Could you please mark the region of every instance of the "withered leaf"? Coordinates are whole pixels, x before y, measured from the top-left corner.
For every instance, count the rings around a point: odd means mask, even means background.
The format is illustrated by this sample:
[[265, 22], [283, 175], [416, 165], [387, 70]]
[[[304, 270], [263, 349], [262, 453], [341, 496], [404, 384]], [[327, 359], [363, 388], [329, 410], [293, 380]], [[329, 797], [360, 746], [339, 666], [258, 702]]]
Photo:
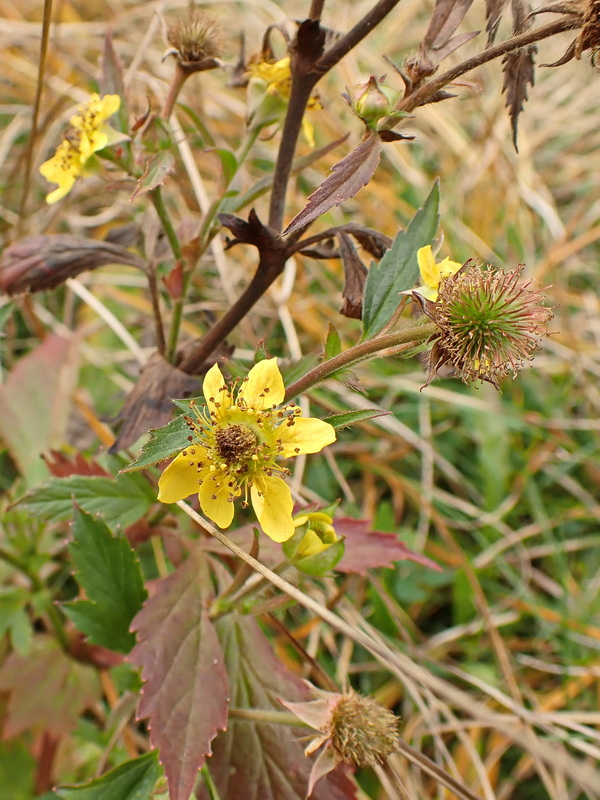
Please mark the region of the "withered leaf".
[[503, 60], [503, 92], [506, 92], [506, 106], [509, 110], [511, 120], [514, 148], [518, 151], [517, 141], [519, 117], [524, 108], [524, 104], [528, 97], [528, 85], [534, 86], [535, 74], [535, 66], [534, 57], [538, 49], [534, 44], [508, 54]]
[[486, 46], [490, 46], [494, 42], [498, 27], [504, 10], [507, 4], [508, 0], [485, 0], [486, 16], [486, 29], [488, 34], [488, 38]]
[[0, 289], [10, 295], [29, 291], [34, 292], [56, 288], [70, 277], [74, 277], [83, 272], [110, 264], [123, 264], [144, 269], [146, 264], [141, 258], [120, 245], [76, 235], [56, 234], [29, 236], [15, 242], [5, 249], [0, 258]]
[[145, 365], [135, 386], [128, 396], [118, 416], [118, 420], [123, 420], [123, 424], [114, 443], [109, 451], [113, 453], [129, 447], [146, 431], [152, 428], [159, 428], [168, 422], [173, 412], [172, 398], [189, 397], [200, 393], [200, 385], [197, 377], [187, 374], [166, 361], [160, 353], [155, 352]]
[[464, 18], [473, 0], [437, 0], [430, 22], [429, 26], [423, 41], [423, 46], [430, 50], [439, 50], [445, 46], [449, 41], [457, 28]]
[[354, 319], [362, 319], [362, 304], [365, 284], [368, 272], [357, 251], [349, 235], [343, 231], [339, 231], [338, 236], [340, 254], [344, 268], [345, 280], [343, 291], [343, 303], [340, 313], [344, 316]]
[[310, 195], [306, 206], [291, 222], [283, 233], [284, 236], [292, 233], [307, 225], [332, 208], [355, 196], [361, 188], [369, 182], [375, 172], [380, 159], [382, 145], [378, 135], [371, 135], [341, 161], [332, 167], [332, 174]]
[[354, 222], [351, 222], [342, 227], [346, 231], [360, 244], [363, 249], [375, 258], [381, 258], [388, 249], [392, 246], [393, 240], [388, 236], [378, 231]]
[[142, 677], [145, 683], [138, 711], [138, 718], [149, 718], [152, 744], [158, 747], [169, 786], [169, 795], [172, 800], [188, 800], [193, 789], [198, 770], [211, 752], [211, 743], [218, 731], [225, 728], [227, 720], [228, 684], [222, 651], [213, 625], [209, 618], [207, 607], [212, 598], [212, 587], [204, 558], [200, 550], [196, 550], [177, 571], [151, 586], [151, 596], [130, 626], [138, 633], [138, 643], [128, 658], [133, 664], [142, 667]]

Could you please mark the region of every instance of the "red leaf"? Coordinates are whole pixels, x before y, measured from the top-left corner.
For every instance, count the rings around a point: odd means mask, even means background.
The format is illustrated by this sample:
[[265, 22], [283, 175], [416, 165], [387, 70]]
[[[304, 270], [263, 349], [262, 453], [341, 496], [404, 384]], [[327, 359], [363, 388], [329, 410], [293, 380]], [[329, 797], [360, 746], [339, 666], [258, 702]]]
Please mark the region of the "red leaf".
[[443, 571], [436, 563], [424, 555], [413, 551], [397, 538], [395, 534], [369, 530], [369, 524], [367, 520], [358, 520], [351, 518], [336, 518], [333, 523], [337, 534], [345, 537], [345, 553], [339, 564], [335, 567], [336, 571], [347, 573], [355, 573], [364, 575], [369, 568], [390, 567], [394, 562], [402, 560], [410, 560], [421, 565], [438, 571]]
[[141, 667], [145, 683], [138, 711], [138, 718], [149, 717], [152, 744], [158, 747], [167, 778], [171, 800], [188, 800], [195, 783], [197, 771], [211, 752], [211, 743], [218, 731], [225, 728], [227, 720], [227, 679], [221, 648], [214, 628], [208, 616], [207, 605], [211, 599], [211, 587], [202, 555], [196, 551], [174, 574], [157, 582], [151, 588], [151, 597], [133, 620], [132, 629], [137, 631], [139, 641], [127, 660]]
[[53, 333], [34, 349], [20, 359], [0, 387], [0, 436], [30, 486], [47, 477], [47, 469], [39, 455], [63, 444], [67, 426], [70, 418], [77, 367], [75, 361], [77, 345], [75, 340], [70, 341]]
[[[312, 761], [304, 756], [303, 747], [299, 739], [307, 730], [231, 718], [227, 731], [219, 735], [214, 744], [214, 753], [208, 764], [221, 800], [305, 800]], [[216, 624], [223, 647], [231, 686], [231, 706], [242, 709], [283, 710], [278, 698], [300, 701], [308, 699], [308, 688], [295, 674], [286, 669], [274, 654], [269, 643], [255, 620], [247, 616], [229, 615]], [[355, 800], [354, 782], [343, 772], [336, 772], [318, 784], [311, 797], [315, 800]], [[197, 793], [198, 800], [208, 800], [209, 795], [204, 787]]]
[[9, 655], [0, 669], [0, 690], [10, 692], [3, 733], [5, 738], [13, 737], [27, 730], [44, 731], [56, 735], [64, 734], [76, 727], [81, 711], [94, 707], [101, 697], [101, 689], [97, 674], [93, 668], [76, 662], [63, 651], [52, 637], [41, 634], [34, 637], [32, 649], [26, 656], [15, 651]]
[[58, 450], [51, 449], [48, 456], [43, 456], [45, 462], [52, 476], [57, 477], [68, 477], [72, 475], [100, 476], [112, 478], [112, 475], [103, 468], [94, 460], [88, 461], [81, 453], [77, 453], [71, 458]]
[[288, 235], [305, 226], [332, 208], [353, 197], [370, 181], [379, 163], [381, 152], [381, 141], [377, 135], [371, 135], [340, 162], [332, 167], [332, 174], [311, 194], [305, 207], [290, 223], [282, 235]]

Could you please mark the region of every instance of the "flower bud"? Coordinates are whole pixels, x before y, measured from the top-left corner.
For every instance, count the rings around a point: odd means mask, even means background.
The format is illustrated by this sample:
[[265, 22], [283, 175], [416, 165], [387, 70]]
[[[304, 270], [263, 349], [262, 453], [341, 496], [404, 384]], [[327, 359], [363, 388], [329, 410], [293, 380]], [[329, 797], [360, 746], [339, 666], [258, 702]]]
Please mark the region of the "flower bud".
[[371, 76], [367, 82], [357, 86], [350, 96], [344, 95], [355, 113], [361, 118], [368, 128], [376, 131], [379, 121], [390, 116], [398, 117], [405, 116], [404, 112], [395, 112], [394, 107], [398, 98], [397, 92], [379, 83], [375, 76]]
[[282, 544], [284, 554], [299, 571], [314, 576], [322, 576], [334, 568], [344, 555], [344, 543], [342, 538], [338, 536], [332, 524], [333, 520], [329, 514], [322, 512], [310, 512], [294, 517], [294, 523], [297, 529], [293, 536]]

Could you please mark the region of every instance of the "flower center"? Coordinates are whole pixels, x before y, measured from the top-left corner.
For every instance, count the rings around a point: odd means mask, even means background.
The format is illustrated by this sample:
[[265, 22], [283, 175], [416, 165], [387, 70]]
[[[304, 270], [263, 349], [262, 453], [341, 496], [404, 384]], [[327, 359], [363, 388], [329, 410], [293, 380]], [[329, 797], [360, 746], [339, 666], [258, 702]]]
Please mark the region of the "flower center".
[[240, 424], [235, 424], [215, 431], [215, 440], [218, 453], [222, 460], [229, 465], [235, 463], [251, 458], [256, 453], [258, 441], [255, 433], [250, 427]]

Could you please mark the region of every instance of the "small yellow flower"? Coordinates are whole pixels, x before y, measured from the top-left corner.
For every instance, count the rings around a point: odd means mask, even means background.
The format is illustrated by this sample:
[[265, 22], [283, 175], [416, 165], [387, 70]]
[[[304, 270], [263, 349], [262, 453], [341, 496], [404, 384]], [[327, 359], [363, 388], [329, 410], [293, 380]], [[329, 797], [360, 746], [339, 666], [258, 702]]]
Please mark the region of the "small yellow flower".
[[197, 492], [202, 511], [221, 528], [227, 528], [233, 520], [235, 499], [243, 495], [243, 506], [248, 505], [248, 494], [262, 530], [275, 541], [284, 542], [294, 534], [293, 505], [290, 489], [280, 476], [287, 474], [287, 470], [276, 463], [278, 457], [291, 457], [304, 453], [316, 453], [336, 439], [335, 429], [327, 422], [317, 419], [301, 417], [301, 410], [293, 403], [278, 407], [284, 399], [285, 389], [276, 359], [267, 359], [256, 364], [238, 388], [227, 386], [218, 365], [214, 365], [205, 376], [203, 387], [206, 408], [198, 409], [192, 406], [196, 418], [189, 418], [190, 445], [171, 462], [159, 479], [159, 501], [170, 504]]
[[428, 245], [419, 249], [417, 253], [417, 257], [422, 283], [424, 284], [411, 291], [415, 291], [425, 298], [434, 302], [437, 301], [440, 284], [444, 279], [454, 275], [461, 269], [462, 264], [452, 261], [448, 257], [436, 264], [431, 246]]
[[332, 524], [333, 521], [331, 515], [321, 512], [309, 512], [295, 517], [294, 522], [296, 528], [301, 528], [306, 525], [305, 531], [295, 554], [296, 558], [301, 558], [316, 555], [331, 547], [331, 545], [340, 540]]
[[46, 202], [53, 204], [69, 193], [77, 178], [84, 172], [85, 164], [94, 154], [109, 145], [124, 139], [124, 135], [103, 123], [120, 108], [121, 98], [117, 95], [107, 95], [101, 98], [95, 92], [86, 104], [80, 107], [79, 113], [71, 117], [69, 131], [57, 149], [53, 157], [41, 165], [39, 171], [49, 182], [58, 184], [58, 188], [47, 195]]
[[[260, 61], [249, 64], [248, 69], [248, 76], [255, 87], [257, 83], [262, 83], [265, 92], [272, 97], [279, 97], [286, 101], [289, 100], [291, 89], [291, 58], [287, 56], [275, 62]], [[307, 141], [311, 147], [315, 147], [314, 126], [305, 115], [302, 122], [302, 131]], [[322, 106], [317, 95], [313, 95], [306, 104], [309, 111], [320, 110]], [[269, 107], [269, 113], [273, 110]]]

